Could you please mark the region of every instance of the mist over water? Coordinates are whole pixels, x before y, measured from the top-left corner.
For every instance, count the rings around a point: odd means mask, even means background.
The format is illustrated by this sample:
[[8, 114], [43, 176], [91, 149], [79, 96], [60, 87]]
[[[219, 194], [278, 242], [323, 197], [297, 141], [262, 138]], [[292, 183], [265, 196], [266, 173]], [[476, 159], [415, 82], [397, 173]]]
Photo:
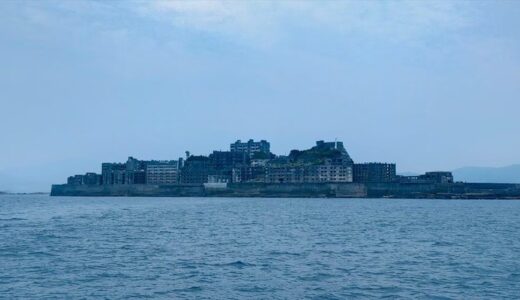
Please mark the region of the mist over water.
[[330, 199], [134, 198], [51, 198], [47, 196], [11, 196], [0, 196], [0, 298], [95, 298], [126, 299], [132, 297], [215, 299], [227, 298], [240, 299], [248, 298], [277, 299], [321, 298], [334, 299], [379, 297], [403, 298], [514, 299], [520, 296], [520, 201], [491, 201]]

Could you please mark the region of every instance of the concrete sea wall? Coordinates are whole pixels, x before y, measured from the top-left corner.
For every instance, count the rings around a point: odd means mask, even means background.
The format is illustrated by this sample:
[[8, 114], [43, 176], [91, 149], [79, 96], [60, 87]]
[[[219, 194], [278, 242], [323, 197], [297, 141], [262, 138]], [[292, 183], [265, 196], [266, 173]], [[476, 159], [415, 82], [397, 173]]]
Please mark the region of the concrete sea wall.
[[372, 183], [367, 185], [367, 197], [374, 198], [386, 197], [393, 198], [421, 198], [454, 199], [520, 199], [520, 185], [516, 184], [473, 183], [430, 184], [398, 183]]
[[303, 184], [299, 183], [281, 184], [253, 183], [242, 183], [240, 184], [229, 184], [227, 189], [216, 190], [206, 189], [206, 196], [244, 197], [302, 197], [337, 198], [335, 197], [346, 198], [355, 198], [366, 197], [367, 194], [365, 185], [356, 183], [343, 184], [331, 183], [315, 183]]
[[53, 185], [51, 191], [51, 196], [128, 196], [159, 197], [163, 196], [194, 197], [203, 195], [205, 187], [197, 185], [146, 185], [142, 184], [128, 185], [78, 185], [76, 186], [64, 184], [62, 185]]
[[366, 187], [362, 184], [335, 184], [331, 183], [323, 184], [274, 184], [252, 183], [246, 183], [242, 184], [229, 184], [227, 188], [223, 189], [217, 188], [206, 188], [200, 185], [146, 185], [142, 184], [128, 185], [93, 185], [95, 186], [81, 185], [76, 186], [70, 185], [53, 185], [51, 191], [51, 196], [148, 196], [159, 197], [163, 196], [176, 197], [366, 197]]
[[439, 184], [372, 183], [367, 184], [355, 183], [313, 183], [305, 184], [301, 183], [287, 184], [242, 183], [238, 184], [230, 184], [225, 188], [206, 188], [201, 185], [83, 185], [76, 186], [70, 185], [52, 185], [51, 196], [130, 196], [153, 197], [293, 197], [342, 198], [427, 198], [450, 199], [520, 199], [520, 185], [514, 184], [491, 184], [469, 183]]

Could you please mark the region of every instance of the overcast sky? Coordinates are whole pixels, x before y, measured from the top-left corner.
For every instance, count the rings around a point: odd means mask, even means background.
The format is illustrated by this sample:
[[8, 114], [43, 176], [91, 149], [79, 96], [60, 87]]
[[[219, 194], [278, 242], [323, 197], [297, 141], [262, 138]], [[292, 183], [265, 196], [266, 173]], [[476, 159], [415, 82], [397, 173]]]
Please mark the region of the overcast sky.
[[206, 154], [213, 150], [226, 150], [235, 139], [268, 139], [274, 153], [285, 154], [295, 148], [309, 148], [318, 139], [343, 141], [354, 161], [396, 162], [399, 172], [455, 169], [464, 166], [502, 166], [520, 162], [520, 1], [307, 1], [267, 2], [239, 1], [225, 2], [203, 1], [4, 1], [0, 5], [0, 190], [23, 191], [49, 191], [51, 183], [63, 183], [68, 175], [100, 170], [101, 161], [124, 161], [128, 155], [144, 159], [175, 159], [188, 150], [195, 154]]

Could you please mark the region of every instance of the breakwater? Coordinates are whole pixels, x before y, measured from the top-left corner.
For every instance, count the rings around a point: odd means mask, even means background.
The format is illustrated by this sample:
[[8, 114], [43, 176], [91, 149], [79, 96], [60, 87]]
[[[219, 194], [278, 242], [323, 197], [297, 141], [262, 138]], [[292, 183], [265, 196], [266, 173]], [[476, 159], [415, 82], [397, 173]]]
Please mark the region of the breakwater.
[[143, 184], [121, 185], [52, 185], [51, 196], [125, 196], [148, 197], [259, 197], [322, 198], [416, 198], [439, 199], [520, 199], [520, 184], [457, 183], [437, 184], [402, 183], [289, 183], [280, 184], [264, 183], [237, 183], [228, 184], [224, 187], [206, 187], [202, 185], [149, 185]]

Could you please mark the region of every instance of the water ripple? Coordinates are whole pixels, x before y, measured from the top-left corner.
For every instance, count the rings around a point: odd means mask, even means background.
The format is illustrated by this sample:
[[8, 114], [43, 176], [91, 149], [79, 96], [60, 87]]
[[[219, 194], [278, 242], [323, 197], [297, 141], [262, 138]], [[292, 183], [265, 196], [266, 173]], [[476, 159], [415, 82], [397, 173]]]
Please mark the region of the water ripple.
[[69, 298], [118, 299], [141, 298], [178, 299], [347, 299], [385, 298], [394, 299], [520, 299], [520, 261], [520, 201], [463, 201], [304, 199], [92, 198], [51, 198], [44, 196], [10, 197], [4, 196], [0, 205], [0, 298], [12, 299], [43, 298]]

